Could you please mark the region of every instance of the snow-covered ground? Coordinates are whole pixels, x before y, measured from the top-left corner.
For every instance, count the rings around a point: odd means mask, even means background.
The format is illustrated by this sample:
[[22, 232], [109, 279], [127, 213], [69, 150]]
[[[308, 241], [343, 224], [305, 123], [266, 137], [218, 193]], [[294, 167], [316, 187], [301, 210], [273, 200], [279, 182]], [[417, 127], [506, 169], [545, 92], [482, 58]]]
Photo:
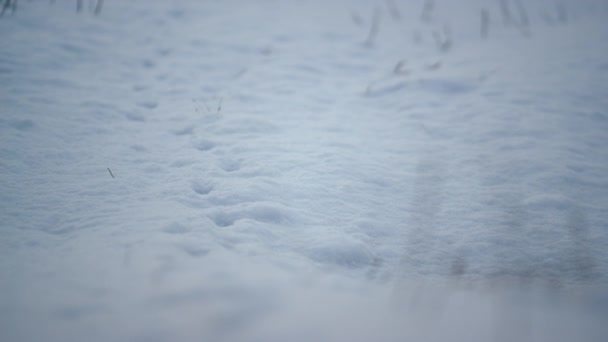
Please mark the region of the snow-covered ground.
[[[13, 15], [9, 8], [0, 21], [0, 341], [608, 341], [608, 44], [608, 2], [601, 0], [461, 1], [234, 0], [213, 1], [107, 0], [97, 17], [88, 7], [76, 14], [74, 1], [21, 1]], [[509, 18], [499, 4], [508, 4]]]

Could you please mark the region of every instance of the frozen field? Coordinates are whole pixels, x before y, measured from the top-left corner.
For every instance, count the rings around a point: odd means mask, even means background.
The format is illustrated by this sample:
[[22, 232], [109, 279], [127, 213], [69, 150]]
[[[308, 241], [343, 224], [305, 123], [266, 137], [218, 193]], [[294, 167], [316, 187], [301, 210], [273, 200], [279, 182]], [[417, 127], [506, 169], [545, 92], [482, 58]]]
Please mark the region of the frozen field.
[[98, 16], [87, 1], [81, 13], [76, 13], [76, 1], [20, 0], [14, 14], [9, 8], [0, 19], [0, 341], [509, 341], [608, 341], [608, 0], [457, 1], [189, 0], [106, 0]]

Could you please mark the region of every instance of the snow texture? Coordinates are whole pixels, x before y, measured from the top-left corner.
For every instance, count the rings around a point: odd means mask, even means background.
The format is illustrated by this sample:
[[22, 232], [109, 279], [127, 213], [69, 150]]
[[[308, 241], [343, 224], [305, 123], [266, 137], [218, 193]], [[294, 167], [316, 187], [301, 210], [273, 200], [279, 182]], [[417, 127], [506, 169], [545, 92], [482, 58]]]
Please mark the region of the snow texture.
[[14, 13], [9, 7], [0, 19], [0, 338], [4, 341], [608, 341], [608, 81], [608, 2], [602, 0], [460, 1], [404, 0], [353, 1], [239, 0], [213, 1], [107, 0], [97, 15], [88, 3], [77, 14], [75, 1], [19, 1]]

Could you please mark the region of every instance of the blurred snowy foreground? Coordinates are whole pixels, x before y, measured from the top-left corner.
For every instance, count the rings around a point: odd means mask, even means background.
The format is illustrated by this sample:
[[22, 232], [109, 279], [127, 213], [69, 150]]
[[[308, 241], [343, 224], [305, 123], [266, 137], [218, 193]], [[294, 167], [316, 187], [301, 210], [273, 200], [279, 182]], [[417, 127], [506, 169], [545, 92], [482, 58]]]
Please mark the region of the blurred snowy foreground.
[[0, 21], [0, 341], [608, 341], [608, 61], [608, 2], [603, 0], [413, 1], [234, 0], [216, 1], [106, 0], [97, 16], [87, 1], [77, 14], [74, 1], [19, 1], [15, 13], [8, 7]]

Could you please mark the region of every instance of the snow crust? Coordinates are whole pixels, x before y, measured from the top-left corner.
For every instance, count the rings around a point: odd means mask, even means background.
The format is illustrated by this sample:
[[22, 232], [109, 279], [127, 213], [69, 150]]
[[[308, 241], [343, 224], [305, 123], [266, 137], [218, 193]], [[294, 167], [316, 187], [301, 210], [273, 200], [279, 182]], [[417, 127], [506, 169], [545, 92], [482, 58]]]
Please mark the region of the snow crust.
[[[0, 341], [606, 341], [608, 337], [608, 52], [608, 2], [600, 0], [507, 1], [513, 17], [503, 17], [498, 1], [229, 0], [223, 1], [108, 0], [97, 17], [87, 9], [76, 14], [74, 2], [19, 1], [16, 13], [5, 12], [0, 24]], [[483, 8], [490, 14], [485, 39], [480, 21]]]

